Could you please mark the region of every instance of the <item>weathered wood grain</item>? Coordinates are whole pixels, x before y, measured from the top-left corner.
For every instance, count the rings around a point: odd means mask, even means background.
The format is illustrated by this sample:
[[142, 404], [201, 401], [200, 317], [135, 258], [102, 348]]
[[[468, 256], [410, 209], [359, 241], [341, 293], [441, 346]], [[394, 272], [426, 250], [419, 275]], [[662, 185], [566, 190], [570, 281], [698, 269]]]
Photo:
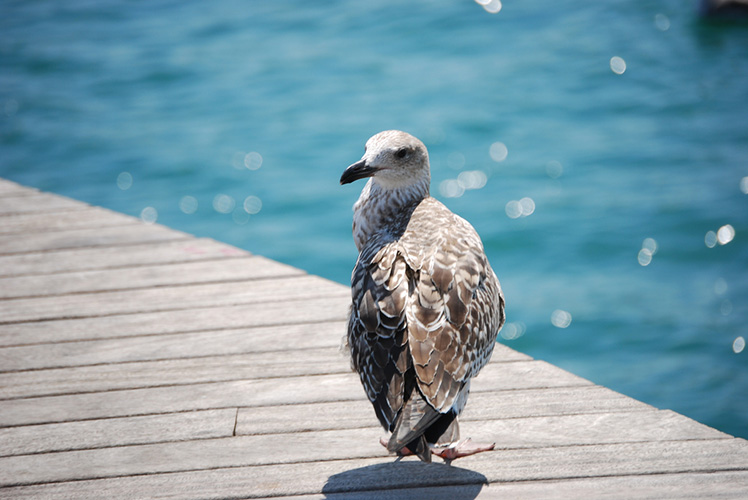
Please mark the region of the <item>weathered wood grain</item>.
[[41, 276], [58, 273], [108, 269], [117, 269], [218, 259], [227, 257], [248, 256], [249, 252], [207, 238], [159, 241], [121, 246], [64, 249], [44, 252], [33, 252], [11, 255], [0, 255], [0, 276], [6, 277], [19, 276]]
[[5, 179], [0, 178], [0, 196], [6, 197], [19, 196], [31, 196], [40, 192], [37, 189], [21, 185], [15, 182]]
[[49, 193], [31, 192], [28, 195], [18, 196], [19, 193], [13, 196], [0, 196], [0, 216], [19, 214], [37, 213], [86, 210], [90, 205]]
[[72, 211], [29, 213], [0, 216], [0, 235], [27, 235], [33, 233], [55, 231], [65, 231], [73, 229], [81, 229], [100, 228], [125, 225], [142, 224], [141, 220], [98, 207], [87, 207]]
[[[143, 357], [154, 361], [122, 361], [123, 357], [136, 358], [151, 338], [139, 339], [125, 339], [139, 349], [134, 352], [116, 348], [117, 342], [111, 340], [109, 348], [87, 352], [88, 356], [69, 356], [84, 361], [90, 366], [75, 366], [53, 369], [33, 369], [31, 361], [40, 361], [30, 357], [17, 356], [18, 351], [28, 351], [32, 349], [0, 348], [0, 400], [67, 394], [177, 385], [210, 382], [328, 374], [349, 372], [349, 358], [337, 347], [313, 347], [302, 349], [239, 353], [230, 355], [210, 356], [200, 354], [200, 345], [176, 344], [190, 349], [186, 358], [169, 358], [175, 355], [171, 349], [157, 350], [163, 342], [156, 343], [156, 349], [150, 349]], [[526, 360], [530, 358], [509, 349], [497, 349], [495, 361]], [[75, 350], [76, 342], [58, 345], [62, 348]], [[326, 328], [322, 325], [304, 325], [306, 330], [316, 327]], [[286, 333], [289, 328], [276, 328], [279, 333]], [[40, 352], [44, 346], [34, 346], [33, 351]], [[70, 359], [61, 358], [58, 362], [62, 364]], [[507, 353], [505, 357], [501, 357], [501, 352]]]
[[[329, 431], [315, 435], [308, 433], [284, 434], [280, 442], [276, 435], [251, 436], [98, 449], [0, 458], [0, 485], [6, 486], [172, 472], [208, 470], [219, 468], [242, 468], [243, 479], [254, 484], [256, 495], [306, 494], [324, 491], [331, 492], [457, 484], [480, 484], [483, 476], [489, 483], [524, 480], [543, 480], [684, 472], [692, 473], [748, 469], [747, 442], [737, 439], [644, 442], [498, 450], [465, 458], [455, 467], [439, 464], [424, 464], [413, 459], [393, 463], [373, 432], [361, 431]], [[348, 453], [341, 453], [341, 447], [349, 447]], [[355, 457], [342, 460], [343, 455]]]
[[[331, 430], [370, 428], [379, 429], [369, 401], [361, 399], [350, 401], [247, 408], [238, 409], [238, 421], [234, 430], [236, 410], [232, 408], [157, 415], [89, 420], [54, 424], [13, 427], [0, 429], [0, 455], [10, 455], [165, 442], [169, 441], [232, 436], [232, 428], [237, 435], [275, 434]], [[541, 426], [541, 432], [554, 432], [555, 427], [546, 424], [544, 417], [571, 415], [594, 422], [593, 414], [601, 415], [606, 420], [612, 412], [624, 414], [618, 419], [630, 424], [628, 414], [640, 411], [655, 413], [652, 407], [599, 386], [586, 386], [573, 388], [507, 391], [498, 397], [492, 392], [479, 392], [471, 395], [467, 408], [461, 417], [461, 422], [479, 422], [489, 420], [502, 420], [508, 428], [500, 435], [510, 435], [510, 444], [526, 433], [518, 433], [513, 422], [522, 418], [528, 420], [522, 425], [525, 431]], [[683, 433], [701, 425], [693, 423], [681, 428], [670, 419], [651, 418], [646, 421], [650, 426], [660, 421], [676, 425], [669, 434], [657, 435], [660, 439], [666, 435], [672, 438], [672, 432]], [[478, 439], [485, 432], [478, 423], [466, 428]], [[502, 438], [486, 433], [498, 442], [500, 447], [508, 447]], [[605, 429], [597, 424], [598, 434], [604, 433]], [[639, 437], [634, 429], [634, 435], [629, 441]], [[618, 420], [607, 420], [608, 425]], [[621, 427], [631, 429], [627, 424]]]
[[[78, 379], [85, 377], [97, 378], [104, 373], [95, 369], [105, 370], [107, 364], [114, 364], [113, 370], [136, 370], [145, 372], [159, 369], [143, 363], [131, 369], [121, 363], [169, 360], [192, 363], [186, 358], [208, 358], [212, 356], [246, 355], [257, 362], [268, 362], [275, 357], [288, 356], [290, 360], [298, 357], [309, 359], [312, 354], [319, 355], [319, 364], [324, 364], [334, 359], [339, 361], [345, 325], [342, 321], [333, 323], [327, 322], [301, 324], [249, 329], [118, 338], [103, 340], [64, 342], [52, 345], [44, 344], [0, 348], [0, 373], [17, 372], [20, 377], [24, 371], [34, 370], [40, 379], [49, 380], [70, 377]], [[508, 361], [531, 360], [527, 356], [498, 343], [494, 351], [493, 361]], [[54, 370], [63, 367], [71, 368], [91, 366], [96, 365], [79, 371], [82, 375], [75, 375], [72, 369], [69, 376], [64, 370]], [[23, 377], [12, 382], [22, 384]]]
[[131, 362], [115, 364], [110, 363], [91, 366], [49, 370], [13, 371], [0, 374], [0, 399], [79, 393], [168, 386], [221, 381], [265, 379], [283, 377], [345, 373], [349, 371], [348, 362], [338, 350], [333, 348], [312, 348], [307, 350], [275, 351], [224, 356], [196, 357], [181, 359], [167, 359], [151, 362]]
[[104, 247], [116, 245], [126, 245], [179, 240], [186, 240], [191, 237], [187, 234], [160, 226], [141, 223], [137, 224], [102, 228], [55, 231], [47, 233], [34, 233], [20, 237], [9, 235], [0, 239], [0, 254], [13, 254], [77, 248]]
[[[320, 402], [356, 400], [364, 397], [358, 378], [350, 372], [337, 374], [238, 380], [149, 388], [7, 400], [0, 405], [0, 427], [39, 423], [52, 423], [88, 419], [153, 414], [217, 408], [265, 406]], [[472, 392], [593, 385], [590, 382], [541, 361], [519, 361], [508, 363], [492, 362], [487, 365], [475, 381]]]
[[177, 285], [212, 283], [235, 281], [244, 281], [261, 278], [305, 275], [304, 271], [258, 256], [234, 257], [230, 263], [223, 260], [203, 260], [184, 263], [164, 264], [115, 269], [58, 273], [41, 277], [35, 276], [0, 278], [0, 299], [42, 297], [44, 296], [125, 290], [140, 288], [153, 288]]
[[57, 424], [25, 426], [10, 428], [0, 428], [0, 456], [5, 456], [85, 449], [91, 449], [129, 445], [226, 437], [232, 436], [235, 423], [236, 409], [220, 409], [169, 414], [72, 422]]
[[[501, 391], [471, 392], [465, 412], [460, 417], [461, 421], [485, 420], [584, 414], [601, 414], [640, 411], [654, 411], [653, 407], [600, 386], [579, 386], [573, 387]], [[349, 429], [378, 426], [371, 404], [363, 397], [357, 400], [274, 406], [239, 408], [236, 430], [236, 435], [269, 434], [287, 432], [306, 432], [322, 430]], [[311, 420], [307, 415], [315, 415]]]
[[[0, 329], [0, 346], [19, 346], [33, 344], [173, 334], [195, 333], [194, 336], [172, 337], [170, 349], [190, 350], [202, 345], [209, 352], [236, 352], [231, 340], [247, 345], [243, 339], [246, 329], [276, 325], [315, 324], [321, 322], [344, 321], [349, 307], [346, 294], [346, 300], [339, 296], [302, 298], [295, 300], [251, 303], [212, 307], [195, 307], [188, 309], [63, 320], [35, 321], [2, 325]], [[289, 325], [289, 332], [300, 347], [320, 345], [315, 326], [310, 327], [309, 338], [304, 334], [296, 333], [299, 327]], [[274, 341], [271, 335], [253, 339], [255, 350], [274, 350], [273, 344], [284, 337]], [[334, 345], [339, 345], [345, 331], [345, 323], [338, 327], [329, 327], [336, 335]], [[51, 350], [60, 349], [58, 353], [69, 352], [63, 348], [50, 346]], [[196, 344], [184, 346], [178, 344], [195, 340]], [[252, 335], [263, 335], [263, 331], [253, 331]], [[201, 344], [200, 339], [210, 340]]]
[[346, 297], [350, 294], [338, 284], [315, 276], [304, 275], [296, 277], [283, 276], [272, 279], [178, 286], [166, 286], [157, 288], [68, 295], [61, 296], [0, 300], [0, 324], [18, 322], [73, 318], [95, 317], [109, 315], [189, 309], [196, 307], [210, 307], [254, 303], [264, 303], [277, 302], [279, 297], [286, 301], [325, 296]]
[[[326, 493], [307, 494], [288, 496], [272, 496], [274, 500], [407, 500], [419, 499], [442, 500], [534, 500], [541, 499], [574, 500], [591, 498], [603, 500], [624, 500], [639, 499], [662, 500], [680, 500], [718, 498], [724, 500], [744, 500], [748, 482], [748, 472], [680, 473], [525, 481], [496, 482], [483, 485], [479, 475], [458, 467], [453, 468], [459, 471], [453, 481], [458, 484], [424, 487], [388, 488], [384, 480], [381, 488], [349, 490], [335, 494], [335, 487], [343, 484], [345, 471], [340, 473], [343, 479], [330, 481], [322, 486]], [[147, 500], [167, 495], [172, 500], [247, 498], [260, 498], [254, 483], [249, 481], [243, 468], [139, 476], [15, 487], [0, 490], [0, 498], [47, 500], [67, 500], [71, 498], [122, 498]], [[288, 479], [280, 484], [274, 489], [292, 489]], [[305, 467], [301, 465], [297, 468], [282, 466], [289, 475]], [[373, 469], [374, 474], [388, 474], [388, 468]], [[304, 479], [306, 489], [314, 489], [312, 480]], [[302, 491], [305, 487], [294, 488]]]
[[473, 383], [470, 400], [461, 419], [462, 435], [498, 443], [495, 451], [461, 459], [452, 466], [422, 464], [409, 457], [396, 463], [377, 442], [382, 433], [357, 378], [339, 347], [345, 331], [351, 292], [345, 287], [226, 245], [31, 189], [0, 179], [0, 483], [0, 498], [228, 498], [293, 496], [299, 500], [357, 498], [744, 498], [748, 487], [748, 444], [668, 410], [658, 410], [499, 344], [493, 359]]

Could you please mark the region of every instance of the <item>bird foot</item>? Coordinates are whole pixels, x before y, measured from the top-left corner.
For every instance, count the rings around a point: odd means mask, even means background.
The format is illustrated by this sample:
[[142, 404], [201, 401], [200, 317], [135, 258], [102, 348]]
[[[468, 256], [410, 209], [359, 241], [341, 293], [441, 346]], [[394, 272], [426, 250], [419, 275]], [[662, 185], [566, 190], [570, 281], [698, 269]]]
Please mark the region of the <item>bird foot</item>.
[[467, 438], [443, 447], [433, 448], [432, 453], [448, 461], [486, 451], [492, 451], [495, 447], [495, 443], [476, 443], [471, 440], [471, 438]]
[[[495, 443], [474, 443], [471, 438], [467, 438], [443, 447], [435, 447], [431, 449], [432, 454], [436, 455], [448, 461], [486, 451], [492, 451], [495, 447]], [[406, 446], [398, 452], [398, 456], [409, 456], [414, 454]], [[380, 440], [381, 445], [387, 448], [388, 442], [383, 436]]]
[[[397, 455], [400, 457], [407, 456], [411, 456], [415, 454], [406, 447], [404, 447], [399, 451], [398, 450]], [[379, 441], [382, 446], [386, 448], [388, 447], [388, 440], [381, 436]]]

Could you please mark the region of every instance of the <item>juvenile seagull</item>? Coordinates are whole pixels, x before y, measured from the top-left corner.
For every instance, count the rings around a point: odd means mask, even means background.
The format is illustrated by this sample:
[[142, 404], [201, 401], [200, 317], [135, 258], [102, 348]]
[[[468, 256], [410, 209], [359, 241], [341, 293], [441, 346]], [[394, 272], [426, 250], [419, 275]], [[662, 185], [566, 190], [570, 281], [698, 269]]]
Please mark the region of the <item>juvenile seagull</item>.
[[427, 149], [419, 139], [400, 131], [384, 131], [368, 139], [362, 159], [345, 170], [339, 181], [343, 184], [370, 177], [354, 207], [353, 236], [359, 255], [352, 277], [352, 303], [347, 336], [353, 367], [358, 374], [382, 426], [392, 433], [389, 441], [381, 440], [389, 451], [402, 455], [415, 454], [423, 461], [430, 462], [432, 452], [448, 460], [493, 449], [494, 444], [481, 444], [459, 439], [458, 417], [467, 400], [471, 380], [490, 359], [497, 335], [504, 322], [504, 300], [499, 282], [488, 262], [480, 238], [472, 226], [429, 195], [430, 173]]

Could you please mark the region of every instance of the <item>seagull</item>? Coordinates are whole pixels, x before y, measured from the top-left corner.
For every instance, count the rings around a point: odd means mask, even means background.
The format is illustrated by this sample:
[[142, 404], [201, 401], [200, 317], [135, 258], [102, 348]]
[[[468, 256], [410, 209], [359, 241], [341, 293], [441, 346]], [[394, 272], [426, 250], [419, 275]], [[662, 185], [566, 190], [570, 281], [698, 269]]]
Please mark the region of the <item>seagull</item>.
[[364, 156], [343, 172], [339, 183], [347, 184], [360, 179], [369, 178], [353, 208], [353, 238], [359, 254], [351, 279], [352, 301], [346, 340], [350, 351], [352, 368], [357, 372], [380, 423], [392, 435], [379, 441], [391, 452], [402, 456], [416, 454], [423, 462], [430, 462], [432, 453], [448, 460], [494, 449], [495, 443], [483, 444], [459, 438], [458, 416], [467, 402], [471, 380], [490, 359], [498, 333], [505, 320], [503, 295], [499, 282], [486, 257], [480, 237], [472, 226], [429, 195], [430, 169], [427, 148], [415, 137], [402, 131], [390, 130], [376, 134], [367, 141]]

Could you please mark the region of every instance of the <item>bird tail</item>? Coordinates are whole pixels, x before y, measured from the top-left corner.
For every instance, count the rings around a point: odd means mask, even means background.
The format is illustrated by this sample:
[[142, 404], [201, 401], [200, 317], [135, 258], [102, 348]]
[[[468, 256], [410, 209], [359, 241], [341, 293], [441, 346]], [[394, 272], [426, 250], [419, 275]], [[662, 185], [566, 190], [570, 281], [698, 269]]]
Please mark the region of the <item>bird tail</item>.
[[389, 452], [399, 452], [406, 447], [424, 462], [431, 462], [431, 449], [424, 433], [443, 415], [428, 404], [416, 389], [412, 389], [411, 396], [399, 414], [387, 446]]

